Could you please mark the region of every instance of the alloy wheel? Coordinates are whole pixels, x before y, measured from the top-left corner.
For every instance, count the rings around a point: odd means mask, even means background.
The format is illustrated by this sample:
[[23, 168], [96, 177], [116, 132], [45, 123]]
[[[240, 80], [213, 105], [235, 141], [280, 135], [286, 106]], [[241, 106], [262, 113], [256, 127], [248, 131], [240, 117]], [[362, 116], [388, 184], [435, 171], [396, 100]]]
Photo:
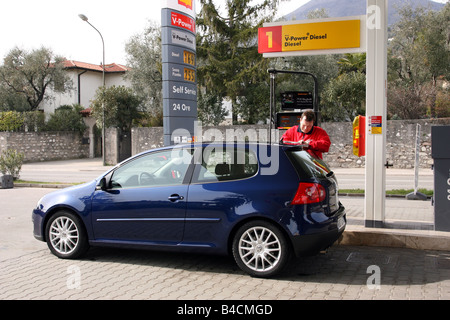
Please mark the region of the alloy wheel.
[[282, 245], [276, 234], [266, 227], [256, 226], [257, 227], [250, 228], [243, 233], [239, 241], [239, 254], [242, 261], [249, 269], [258, 272], [266, 272], [276, 267], [280, 260], [282, 252]]
[[80, 236], [78, 228], [75, 222], [68, 217], [62, 216], [57, 218], [51, 223], [49, 231], [50, 242], [55, 251], [62, 255], [70, 255], [76, 248], [79, 242], [79, 236]]

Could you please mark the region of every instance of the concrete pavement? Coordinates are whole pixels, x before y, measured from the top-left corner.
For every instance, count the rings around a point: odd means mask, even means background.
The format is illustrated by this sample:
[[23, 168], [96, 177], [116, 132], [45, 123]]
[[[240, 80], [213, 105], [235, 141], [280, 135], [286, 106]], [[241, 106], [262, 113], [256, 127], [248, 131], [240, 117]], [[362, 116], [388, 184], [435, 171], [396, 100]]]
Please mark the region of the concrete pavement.
[[[263, 300], [257, 303], [272, 306], [275, 313], [280, 311], [280, 306], [271, 300], [291, 300], [288, 306], [297, 308], [294, 300], [324, 300], [409, 299], [450, 300], [450, 250], [419, 250], [387, 246], [334, 245], [325, 254], [293, 260], [284, 274], [272, 279], [252, 278], [240, 271], [231, 257], [211, 256], [197, 254], [99, 248], [92, 248], [84, 258], [76, 260], [62, 260], [51, 254], [45, 243], [35, 240], [32, 235], [31, 211], [41, 196], [57, 189], [41, 188], [0, 189], [0, 300], [145, 300], [175, 300], [163, 306], [165, 314], [176, 314], [180, 307], [193, 305], [192, 299], [198, 305], [212, 300], [227, 304], [249, 305], [256, 303], [249, 300]], [[362, 223], [361, 207], [362, 197], [342, 197], [342, 201], [347, 208], [349, 224], [345, 235]], [[414, 217], [422, 219], [420, 226], [431, 225], [429, 201], [421, 201], [422, 205]], [[398, 212], [401, 206], [406, 215], [410, 210], [405, 200], [387, 200], [387, 206]], [[389, 215], [387, 222], [408, 224], [408, 216]], [[381, 230], [371, 230], [378, 234]], [[409, 233], [411, 229], [403, 229]]]
[[62, 184], [71, 183], [79, 183], [91, 181], [112, 167], [113, 166], [103, 166], [102, 160], [98, 158], [92, 159], [81, 159], [57, 161], [53, 161], [32, 163], [24, 163], [20, 172], [20, 180], [43, 182], [49, 182]]
[[[410, 189], [414, 189], [415, 185], [415, 169], [402, 169], [388, 168], [386, 171], [386, 190]], [[339, 186], [342, 189], [365, 189], [365, 168], [333, 168], [333, 170], [336, 174], [338, 178]], [[418, 178], [418, 187], [433, 190], [434, 182], [433, 170], [430, 168], [420, 168]]]
[[[240, 271], [231, 258], [201, 255], [98, 248], [91, 248], [86, 257], [78, 260], [65, 260], [56, 258], [46, 248], [7, 260], [0, 260], [0, 300], [174, 300], [169, 304], [151, 304], [152, 313], [163, 310], [166, 315], [175, 316], [181, 306], [203, 305], [208, 306], [213, 300], [221, 304], [248, 305], [261, 304], [273, 306], [273, 313], [279, 313], [288, 306], [293, 311], [298, 311], [298, 300], [406, 300], [410, 299], [429, 300], [450, 300], [450, 256], [449, 252], [392, 248], [382, 248], [346, 246], [334, 246], [327, 253], [292, 261], [285, 273], [277, 278], [267, 279], [252, 278]], [[289, 300], [290, 304], [280, 306], [273, 300]]]

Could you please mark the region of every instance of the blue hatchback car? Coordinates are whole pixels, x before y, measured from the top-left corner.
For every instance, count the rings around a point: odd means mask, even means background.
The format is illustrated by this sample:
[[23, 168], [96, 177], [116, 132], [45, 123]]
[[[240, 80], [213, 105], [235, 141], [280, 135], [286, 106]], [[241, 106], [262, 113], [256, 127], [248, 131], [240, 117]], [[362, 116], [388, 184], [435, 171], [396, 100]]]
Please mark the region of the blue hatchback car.
[[46, 241], [51, 252], [61, 258], [74, 259], [83, 255], [90, 246], [103, 246], [173, 250], [220, 254], [231, 254], [240, 268], [252, 276], [269, 277], [279, 273], [286, 265], [291, 255], [301, 256], [314, 254], [332, 245], [344, 231], [346, 223], [345, 209], [338, 200], [338, 185], [335, 177], [324, 162], [312, 156], [300, 147], [266, 144], [207, 143], [201, 144], [178, 145], [150, 150], [132, 157], [123, 162], [93, 181], [51, 193], [43, 197], [38, 203], [32, 214], [35, 238]]

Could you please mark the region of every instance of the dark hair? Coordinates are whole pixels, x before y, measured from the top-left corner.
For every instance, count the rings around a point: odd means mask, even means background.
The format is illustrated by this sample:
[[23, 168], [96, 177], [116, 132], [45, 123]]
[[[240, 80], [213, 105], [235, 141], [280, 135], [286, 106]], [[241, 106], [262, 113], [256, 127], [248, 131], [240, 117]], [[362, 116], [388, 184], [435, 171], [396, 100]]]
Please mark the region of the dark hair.
[[306, 117], [306, 121], [315, 121], [316, 118], [315, 113], [312, 109], [307, 109], [309, 110], [305, 110], [302, 115], [301, 118]]

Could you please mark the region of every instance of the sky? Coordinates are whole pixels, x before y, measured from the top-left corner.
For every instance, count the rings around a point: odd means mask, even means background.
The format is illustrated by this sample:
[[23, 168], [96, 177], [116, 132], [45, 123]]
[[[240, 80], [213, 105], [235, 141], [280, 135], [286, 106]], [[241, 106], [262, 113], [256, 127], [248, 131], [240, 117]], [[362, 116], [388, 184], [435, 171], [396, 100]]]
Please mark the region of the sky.
[[[1, 3], [2, 16], [0, 20], [0, 62], [15, 46], [30, 51], [44, 47], [51, 49], [55, 55], [62, 56], [67, 59], [96, 64], [102, 64], [102, 43], [99, 34], [88, 24], [80, 19], [77, 15], [82, 14], [87, 16], [91, 24], [101, 32], [105, 42], [105, 64], [111, 63], [126, 64], [125, 45], [132, 36], [143, 32], [149, 21], [160, 23], [161, 17], [161, 4], [159, 0], [78, 0], [74, 1], [60, 0], [8, 0]], [[281, 0], [278, 10], [280, 16], [292, 12], [310, 0]], [[443, 3], [449, 0], [436, 0]], [[220, 4], [220, 0], [215, 1]]]
[[[15, 1], [2, 1], [1, 7], [2, 15], [0, 22], [0, 62], [15, 46], [30, 51], [43, 47], [50, 48], [55, 55], [63, 56], [67, 59], [101, 65], [103, 48], [100, 36], [89, 24], [80, 19], [77, 15], [82, 14], [87, 16], [91, 24], [101, 32], [105, 43], [105, 64], [111, 63], [126, 64], [125, 45], [132, 36], [143, 32], [149, 20], [161, 23], [161, 4], [159, 0], [79, 0], [75, 1], [59, 0], [17, 0]], [[280, 2], [279, 12], [285, 14], [291, 12], [310, 0], [286, 0]]]

